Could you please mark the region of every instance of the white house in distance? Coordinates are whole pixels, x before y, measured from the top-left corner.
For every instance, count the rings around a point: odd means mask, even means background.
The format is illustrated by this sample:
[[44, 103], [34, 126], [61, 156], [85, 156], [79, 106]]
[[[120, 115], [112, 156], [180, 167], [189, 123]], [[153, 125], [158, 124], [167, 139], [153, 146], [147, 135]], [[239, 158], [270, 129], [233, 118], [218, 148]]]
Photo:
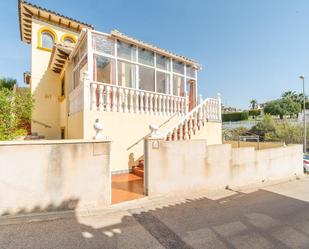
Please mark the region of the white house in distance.
[[113, 141], [112, 148], [112, 169], [113, 173], [130, 171], [133, 166], [143, 157], [143, 138], [150, 134], [149, 126], [153, 125], [159, 128], [158, 132], [168, 140], [205, 139], [211, 144], [221, 144], [221, 102], [219, 97], [204, 99], [198, 98], [198, 72], [202, 68], [196, 61], [136, 39], [115, 30], [109, 33], [96, 31], [93, 26], [24, 1], [19, 0], [19, 16], [21, 40], [31, 46], [31, 74], [26, 74], [30, 87], [36, 101], [31, 128], [32, 132], [43, 136], [47, 139], [92, 139], [95, 135], [94, 125], [96, 120], [104, 126], [103, 134]]

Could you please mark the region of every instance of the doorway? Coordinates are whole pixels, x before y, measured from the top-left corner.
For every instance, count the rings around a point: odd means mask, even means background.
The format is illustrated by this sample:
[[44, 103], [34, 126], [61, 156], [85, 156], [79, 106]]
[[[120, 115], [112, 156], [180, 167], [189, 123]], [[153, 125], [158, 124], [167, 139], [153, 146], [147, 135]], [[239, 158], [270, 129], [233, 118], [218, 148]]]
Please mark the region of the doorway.
[[186, 83], [186, 90], [189, 102], [189, 113], [196, 105], [196, 81], [192, 79], [188, 79]]

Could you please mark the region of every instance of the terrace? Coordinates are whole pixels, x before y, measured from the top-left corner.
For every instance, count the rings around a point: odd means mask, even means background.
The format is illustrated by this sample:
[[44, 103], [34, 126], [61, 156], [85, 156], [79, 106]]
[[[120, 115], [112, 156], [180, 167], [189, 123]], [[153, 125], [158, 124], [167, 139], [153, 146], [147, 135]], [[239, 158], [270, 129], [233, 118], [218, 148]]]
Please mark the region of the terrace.
[[83, 30], [79, 40], [74, 50], [70, 56], [73, 66], [73, 88], [69, 96], [70, 102], [70, 114], [86, 109], [111, 112], [138, 113], [160, 115], [184, 115], [196, 106], [197, 102], [197, 71], [201, 68], [195, 61], [172, 53], [145, 43], [125, 35], [117, 31], [113, 31], [109, 34], [99, 32], [91, 30]]

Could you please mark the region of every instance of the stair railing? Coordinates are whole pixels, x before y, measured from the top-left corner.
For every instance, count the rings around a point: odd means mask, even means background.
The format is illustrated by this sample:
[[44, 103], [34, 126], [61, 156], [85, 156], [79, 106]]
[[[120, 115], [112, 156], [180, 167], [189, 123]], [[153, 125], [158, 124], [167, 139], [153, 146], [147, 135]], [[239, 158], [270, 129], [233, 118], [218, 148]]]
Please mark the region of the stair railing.
[[208, 98], [203, 101], [194, 108], [188, 113], [179, 120], [174, 126], [170, 127], [167, 131], [162, 134], [162, 138], [169, 141], [186, 140], [191, 139], [206, 123], [210, 121], [217, 122], [221, 122], [221, 100], [220, 95], [216, 98]]
[[36, 124], [38, 124], [46, 128], [51, 128], [51, 126], [42, 122], [32, 119], [31, 120], [32, 122]]

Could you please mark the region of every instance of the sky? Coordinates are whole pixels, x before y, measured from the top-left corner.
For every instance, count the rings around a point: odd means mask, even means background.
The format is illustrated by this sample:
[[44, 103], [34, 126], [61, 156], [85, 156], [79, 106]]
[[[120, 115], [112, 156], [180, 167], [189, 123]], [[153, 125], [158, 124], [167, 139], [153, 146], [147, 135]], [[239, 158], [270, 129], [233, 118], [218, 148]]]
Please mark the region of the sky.
[[[153, 0], [82, 0], [29, 0], [33, 3], [68, 16], [93, 25], [97, 31], [107, 32], [116, 29], [133, 37], [196, 60], [204, 67], [198, 74], [198, 89], [203, 98], [216, 96], [220, 92], [223, 104], [240, 108], [248, 108], [251, 99], [255, 99], [260, 103], [280, 97], [282, 92], [290, 90], [302, 92], [302, 83], [298, 76], [302, 74], [307, 75], [309, 84], [309, 0]], [[0, 40], [0, 76], [16, 78], [20, 84], [23, 80], [23, 71], [31, 71], [30, 60], [30, 45], [20, 41], [17, 0], [0, 0], [1, 13], [0, 18], [1, 31]], [[309, 85], [307, 87], [309, 94]]]

